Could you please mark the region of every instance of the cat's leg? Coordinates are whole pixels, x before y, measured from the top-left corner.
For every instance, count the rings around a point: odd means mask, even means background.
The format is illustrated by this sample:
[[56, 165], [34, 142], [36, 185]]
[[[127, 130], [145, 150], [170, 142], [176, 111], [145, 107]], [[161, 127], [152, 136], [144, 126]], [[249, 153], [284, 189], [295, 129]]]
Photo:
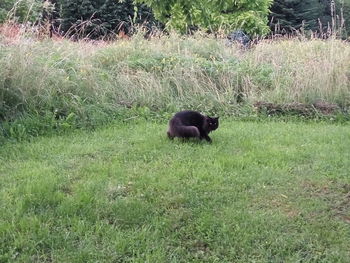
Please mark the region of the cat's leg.
[[207, 135], [209, 134], [205, 134], [204, 137], [205, 140], [210, 143], [212, 142], [211, 138]]
[[213, 141], [211, 139], [205, 131], [201, 129], [200, 131], [199, 129], [200, 133], [200, 138], [201, 140], [204, 139], [209, 142], [211, 143]]
[[175, 137], [171, 135], [170, 131], [167, 131], [167, 135], [170, 140], [173, 140], [174, 138]]

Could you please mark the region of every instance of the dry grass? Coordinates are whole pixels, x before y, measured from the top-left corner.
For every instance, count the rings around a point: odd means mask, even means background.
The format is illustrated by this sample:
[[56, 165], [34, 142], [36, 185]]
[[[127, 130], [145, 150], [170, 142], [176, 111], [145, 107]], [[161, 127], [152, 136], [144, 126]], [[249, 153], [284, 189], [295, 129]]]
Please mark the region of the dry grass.
[[350, 71], [350, 47], [348, 43], [341, 41], [332, 39], [325, 41], [316, 39], [312, 40], [295, 40], [281, 41], [274, 43], [260, 43], [257, 47], [254, 53], [254, 62], [258, 64], [268, 63], [272, 65], [275, 78], [272, 87], [274, 92], [267, 98], [275, 100], [275, 102], [288, 102], [292, 101], [297, 102], [309, 102], [316, 99], [322, 99], [341, 104], [349, 104], [350, 98], [350, 87], [349, 83]]

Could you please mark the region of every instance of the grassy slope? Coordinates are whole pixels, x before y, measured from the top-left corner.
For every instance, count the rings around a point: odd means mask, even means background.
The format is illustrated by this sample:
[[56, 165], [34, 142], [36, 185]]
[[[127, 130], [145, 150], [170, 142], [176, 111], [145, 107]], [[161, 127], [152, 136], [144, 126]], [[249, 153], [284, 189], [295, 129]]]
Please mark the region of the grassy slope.
[[204, 262], [348, 262], [350, 255], [349, 247], [350, 239], [349, 171], [350, 165], [350, 127], [324, 124], [283, 123], [255, 123], [237, 122], [226, 120], [212, 136], [214, 144], [173, 141], [168, 141], [165, 137], [166, 125], [142, 122], [116, 125], [94, 132], [78, 132], [73, 135], [39, 139], [31, 143], [8, 144], [0, 149], [0, 262]]

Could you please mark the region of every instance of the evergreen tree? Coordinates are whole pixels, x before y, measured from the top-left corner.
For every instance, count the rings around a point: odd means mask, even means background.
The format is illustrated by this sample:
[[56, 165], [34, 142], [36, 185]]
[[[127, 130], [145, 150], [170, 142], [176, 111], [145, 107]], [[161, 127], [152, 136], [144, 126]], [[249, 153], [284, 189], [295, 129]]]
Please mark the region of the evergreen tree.
[[276, 33], [291, 33], [301, 29], [317, 31], [319, 26], [319, 19], [327, 21], [326, 15], [327, 15], [328, 0], [275, 0], [271, 8], [270, 21], [270, 26], [272, 31]]
[[319, 33], [319, 36], [328, 36], [332, 31], [338, 31], [343, 25], [342, 37], [346, 36], [350, 31], [350, 0], [275, 0], [271, 9], [270, 20], [270, 27], [272, 32], [277, 33], [292, 33], [300, 29], [311, 30], [314, 32]]
[[119, 2], [115, 0], [60, 0], [57, 7], [60, 11], [61, 29], [69, 35], [83, 36], [87, 36], [91, 38], [96, 38], [121, 31], [128, 33], [133, 23], [136, 24], [149, 23], [146, 25], [157, 24], [150, 9], [143, 5], [135, 6], [132, 0], [126, 0], [122, 2]]
[[341, 37], [345, 38], [349, 38], [350, 36], [350, 0], [337, 0], [335, 4], [336, 6], [336, 14], [337, 24], [339, 28], [340, 26], [342, 30], [341, 34]]
[[270, 25], [272, 32], [279, 33], [284, 31], [286, 32], [290, 32], [296, 29], [300, 23], [297, 20], [295, 9], [299, 1], [297, 0], [275, 0], [271, 8], [270, 21]]

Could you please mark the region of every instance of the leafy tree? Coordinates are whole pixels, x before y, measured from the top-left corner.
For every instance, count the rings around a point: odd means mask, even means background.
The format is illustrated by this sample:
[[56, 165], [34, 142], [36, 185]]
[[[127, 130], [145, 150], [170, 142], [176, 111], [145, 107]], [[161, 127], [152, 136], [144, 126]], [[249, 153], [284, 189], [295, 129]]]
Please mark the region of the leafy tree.
[[272, 0], [257, 0], [253, 1], [243, 0], [164, 0], [136, 0], [136, 2], [145, 3], [152, 8], [156, 18], [165, 24], [169, 28], [173, 28], [183, 33], [189, 31], [193, 28], [199, 28], [210, 31], [214, 31], [220, 28], [230, 30], [240, 28], [252, 35], [256, 34], [265, 35], [269, 30], [267, 23], [267, 17]]

